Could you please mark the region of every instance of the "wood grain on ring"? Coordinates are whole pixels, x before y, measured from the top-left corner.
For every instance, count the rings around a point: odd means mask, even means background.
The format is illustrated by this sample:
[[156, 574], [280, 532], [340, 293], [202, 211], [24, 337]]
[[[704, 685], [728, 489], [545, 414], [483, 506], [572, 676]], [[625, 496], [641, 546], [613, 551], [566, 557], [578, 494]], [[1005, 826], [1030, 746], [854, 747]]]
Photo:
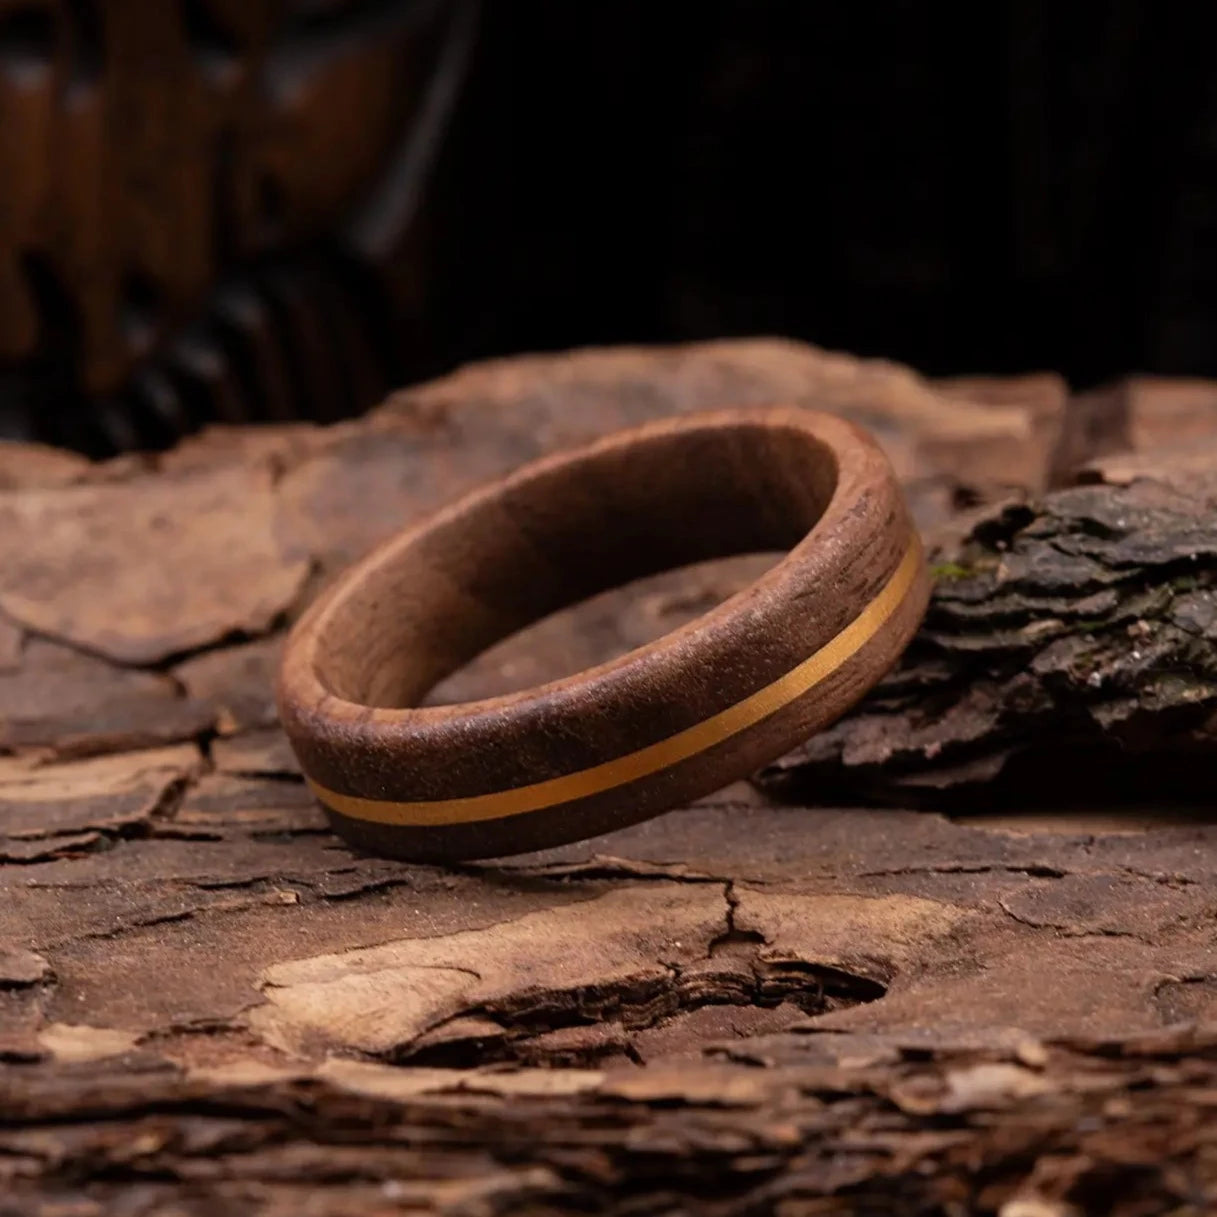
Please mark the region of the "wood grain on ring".
[[904, 600], [918, 576], [923, 562], [920, 542], [914, 536], [903, 560], [881, 592], [841, 633], [790, 672], [735, 705], [671, 737], [595, 767], [522, 787], [461, 798], [409, 803], [358, 797], [329, 790], [311, 779], [306, 779], [320, 800], [338, 812], [357, 819], [390, 824], [437, 825], [505, 817], [577, 800], [635, 781], [691, 757], [766, 718], [828, 677], [872, 638]]
[[[393, 539], [352, 568], [301, 620], [288, 643], [280, 684], [281, 716], [307, 776], [338, 830], [362, 848], [401, 856], [437, 859], [505, 854], [560, 843], [637, 821], [744, 776], [840, 715], [888, 669], [921, 619], [929, 589], [920, 549], [886, 459], [867, 435], [841, 420], [794, 409], [727, 412], [654, 424], [537, 462]], [[630, 579], [706, 557], [785, 547], [791, 552], [752, 586], [679, 630], [593, 670], [531, 690], [465, 705], [418, 707], [428, 688], [496, 640], [565, 605]]]

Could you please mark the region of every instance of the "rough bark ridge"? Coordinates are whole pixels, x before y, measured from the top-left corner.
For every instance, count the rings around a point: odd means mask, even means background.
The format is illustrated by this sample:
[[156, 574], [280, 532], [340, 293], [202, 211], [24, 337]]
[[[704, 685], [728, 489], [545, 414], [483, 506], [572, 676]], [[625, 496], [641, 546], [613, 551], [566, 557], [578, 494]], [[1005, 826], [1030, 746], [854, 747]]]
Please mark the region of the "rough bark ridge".
[[[761, 341], [651, 352], [594, 352], [485, 365], [401, 394], [361, 424], [211, 432], [158, 459], [93, 466], [40, 449], [0, 447], [0, 1213], [99, 1214], [589, 1211], [757, 1213], [1202, 1213], [1217, 1203], [1217, 951], [1217, 825], [1179, 798], [1210, 801], [1217, 677], [1214, 387], [1139, 381], [1078, 401], [1053, 377], [929, 384], [903, 369]], [[445, 871], [356, 857], [327, 832], [277, 729], [268, 685], [283, 627], [333, 571], [414, 514], [539, 451], [668, 411], [778, 399], [834, 409], [871, 424], [886, 441], [935, 550], [940, 580], [930, 620], [904, 665], [859, 712], [760, 780], [625, 832], [552, 853]], [[463, 696], [555, 675], [630, 646], [704, 609], [756, 570], [752, 560], [692, 568], [586, 604], [500, 645], [436, 693]], [[1187, 425], [1187, 450], [1163, 447]]]
[[829, 790], [882, 797], [956, 802], [1005, 770], [1000, 797], [1039, 805], [1056, 797], [1102, 804], [1129, 800], [1207, 799], [1217, 773], [1217, 483], [1216, 475], [1207, 480], [1137, 481], [1127, 486], [1086, 486], [1060, 491], [988, 517], [938, 563], [935, 601], [917, 643], [860, 712], [771, 769], [764, 781], [805, 798]]

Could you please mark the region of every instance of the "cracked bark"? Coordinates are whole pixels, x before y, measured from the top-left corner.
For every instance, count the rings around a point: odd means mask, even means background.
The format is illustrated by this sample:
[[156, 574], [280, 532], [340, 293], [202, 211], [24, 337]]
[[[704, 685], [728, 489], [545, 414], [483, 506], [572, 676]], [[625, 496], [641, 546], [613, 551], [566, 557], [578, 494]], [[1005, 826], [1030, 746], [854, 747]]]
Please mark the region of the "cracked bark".
[[[661, 351], [594, 352], [486, 364], [399, 394], [366, 421], [336, 427], [213, 431], [153, 461], [71, 466], [0, 444], [0, 552], [0, 1212], [97, 1214], [604, 1211], [995, 1213], [1207, 1211], [1217, 1200], [1217, 951], [1217, 830], [1209, 813], [1214, 737], [1217, 463], [1217, 388], [1142, 380], [1074, 401], [1055, 377], [929, 383], [900, 368], [760, 341]], [[908, 660], [856, 714], [764, 776], [643, 826], [543, 855], [443, 870], [355, 856], [329, 834], [276, 728], [268, 683], [285, 623], [335, 569], [416, 513], [539, 451], [667, 411], [779, 400], [829, 407], [874, 427], [891, 451], [941, 570], [933, 611]], [[547, 678], [623, 651], [717, 602], [766, 561], [755, 558], [680, 571], [544, 621], [450, 678], [435, 696], [468, 697]]]
[[1203, 480], [1166, 479], [1060, 490], [984, 518], [958, 544], [941, 549], [934, 602], [916, 644], [855, 715], [774, 766], [762, 779], [791, 797], [861, 798], [954, 807], [983, 787], [1007, 807], [1081, 802], [1106, 807], [1132, 802], [1207, 801], [1217, 768], [1217, 473]]

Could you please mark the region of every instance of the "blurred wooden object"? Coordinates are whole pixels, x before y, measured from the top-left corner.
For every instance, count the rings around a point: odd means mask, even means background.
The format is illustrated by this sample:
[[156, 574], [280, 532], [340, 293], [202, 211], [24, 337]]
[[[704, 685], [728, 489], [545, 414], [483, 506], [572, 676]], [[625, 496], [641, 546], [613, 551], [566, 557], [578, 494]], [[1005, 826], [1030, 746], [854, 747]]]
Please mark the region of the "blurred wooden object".
[[417, 317], [427, 268], [416, 230], [429, 172], [472, 38], [472, 0], [309, 3], [305, 0], [2, 0], [0, 18], [0, 427], [101, 452], [162, 445], [207, 421], [344, 417], [373, 403], [397, 377]]

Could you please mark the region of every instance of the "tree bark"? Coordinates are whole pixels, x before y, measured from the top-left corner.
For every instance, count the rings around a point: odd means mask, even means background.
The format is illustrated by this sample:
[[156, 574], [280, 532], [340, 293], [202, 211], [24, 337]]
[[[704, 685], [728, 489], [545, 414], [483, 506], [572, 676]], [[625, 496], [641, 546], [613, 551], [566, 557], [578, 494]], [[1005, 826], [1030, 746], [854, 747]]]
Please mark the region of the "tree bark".
[[[0, 1177], [0, 1212], [38, 1214], [564, 1212], [1135, 1214], [1205, 1211], [1217, 1201], [1217, 950], [1217, 830], [1211, 813], [1217, 679], [1217, 491], [1202, 453], [1217, 431], [1217, 390], [1191, 385], [1187, 450], [1164, 451], [1151, 419], [1180, 400], [1177, 386], [1142, 381], [1120, 408], [1073, 401], [1054, 377], [930, 384], [905, 370], [776, 342], [505, 360], [400, 393], [367, 420], [341, 426], [212, 431], [161, 457], [90, 466], [36, 449], [0, 447]], [[354, 855], [328, 832], [275, 723], [269, 685], [284, 628], [335, 570], [416, 514], [539, 452], [663, 412], [778, 400], [832, 409], [872, 426], [888, 446], [933, 549], [939, 578], [930, 618], [902, 666], [849, 718], [758, 779], [628, 831], [548, 853], [442, 870]], [[697, 614], [752, 576], [763, 558], [700, 566], [595, 599], [499, 645], [435, 693], [460, 698], [541, 680], [607, 657]]]

